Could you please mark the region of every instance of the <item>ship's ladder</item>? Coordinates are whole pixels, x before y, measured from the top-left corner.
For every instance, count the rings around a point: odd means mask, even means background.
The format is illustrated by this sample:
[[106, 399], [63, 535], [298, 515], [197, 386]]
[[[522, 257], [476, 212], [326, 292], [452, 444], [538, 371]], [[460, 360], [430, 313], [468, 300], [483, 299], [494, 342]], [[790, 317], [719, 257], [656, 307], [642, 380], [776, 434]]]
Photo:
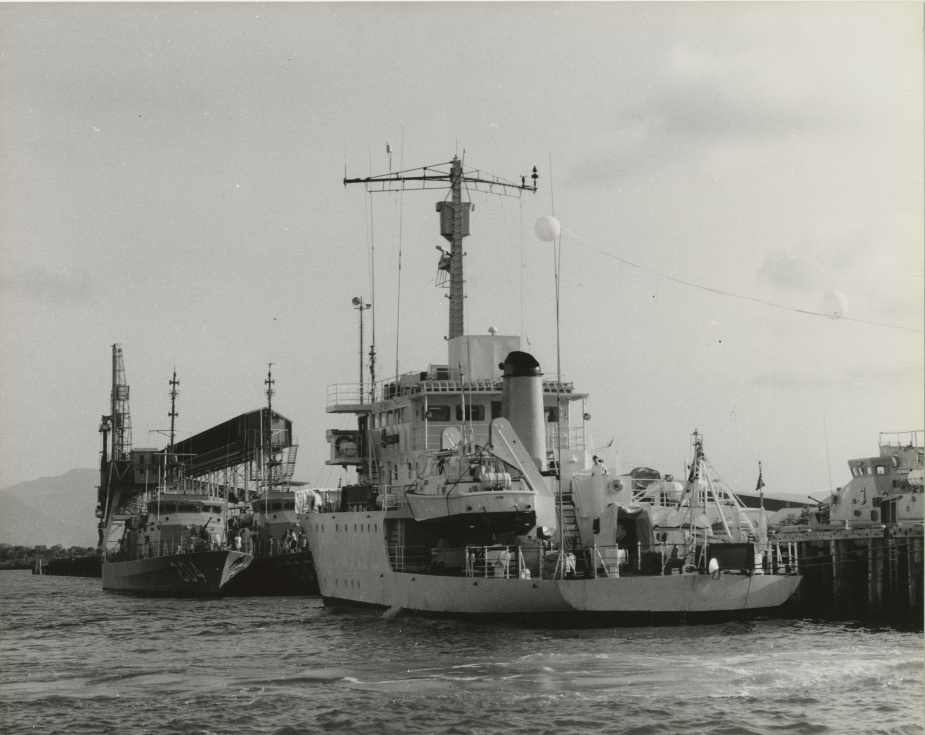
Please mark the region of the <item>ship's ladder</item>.
[[298, 445], [291, 445], [289, 449], [285, 466], [283, 472], [282, 480], [287, 483], [291, 480], [295, 468]]
[[[372, 440], [372, 430], [366, 433], [366, 443], [368, 455], [365, 462], [366, 468], [366, 476], [369, 483], [373, 485], [378, 485], [380, 476], [379, 469], [380, 462], [379, 459], [379, 450], [378, 443]], [[384, 492], [384, 488], [380, 487], [380, 492]]]
[[571, 552], [575, 554], [576, 560], [576, 572], [582, 572], [588, 568], [587, 550], [582, 547], [575, 514], [574, 496], [570, 492], [561, 494], [561, 509], [562, 541], [563, 553]]

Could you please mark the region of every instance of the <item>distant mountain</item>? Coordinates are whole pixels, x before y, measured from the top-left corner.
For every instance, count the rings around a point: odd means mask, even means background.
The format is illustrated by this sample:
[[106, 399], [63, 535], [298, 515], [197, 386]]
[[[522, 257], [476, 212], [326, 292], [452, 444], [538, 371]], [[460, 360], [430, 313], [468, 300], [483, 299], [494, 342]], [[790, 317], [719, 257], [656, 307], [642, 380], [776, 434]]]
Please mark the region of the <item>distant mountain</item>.
[[65, 547], [76, 546], [97, 546], [97, 536], [95, 512], [96, 502], [96, 487], [99, 483], [99, 472], [93, 469], [75, 469], [57, 477], [47, 477], [14, 485], [0, 490], [0, 543], [28, 546], [60, 544]]

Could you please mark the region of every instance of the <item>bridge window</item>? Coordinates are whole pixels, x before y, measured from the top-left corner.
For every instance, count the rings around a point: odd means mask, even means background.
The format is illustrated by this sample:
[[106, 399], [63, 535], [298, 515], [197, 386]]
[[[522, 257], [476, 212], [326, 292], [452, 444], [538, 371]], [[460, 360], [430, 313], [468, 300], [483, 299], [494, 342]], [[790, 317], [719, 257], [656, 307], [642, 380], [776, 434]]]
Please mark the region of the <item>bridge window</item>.
[[450, 413], [451, 407], [447, 405], [443, 406], [437, 405], [432, 405], [428, 407], [429, 420], [437, 422], [450, 422]]
[[876, 473], [877, 475], [881, 475], [885, 474], [885, 467], [881, 466], [877, 466], [876, 469]]
[[460, 421], [464, 420], [469, 421], [484, 421], [485, 413], [485, 407], [482, 405], [467, 405], [465, 411], [465, 419], [463, 419], [463, 413], [462, 406], [456, 406], [456, 420]]

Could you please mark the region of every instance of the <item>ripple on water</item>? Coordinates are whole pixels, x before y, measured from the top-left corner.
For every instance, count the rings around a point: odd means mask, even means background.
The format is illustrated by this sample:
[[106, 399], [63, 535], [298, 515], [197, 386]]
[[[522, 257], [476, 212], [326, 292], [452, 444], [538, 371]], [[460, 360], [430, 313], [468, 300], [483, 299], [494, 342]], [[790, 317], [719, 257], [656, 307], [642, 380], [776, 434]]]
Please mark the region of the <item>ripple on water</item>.
[[163, 600], [104, 594], [97, 580], [33, 576], [6, 576], [1, 602], [3, 666], [0, 670], [0, 721], [9, 732], [173, 735], [177, 733], [243, 733], [257, 735], [330, 732], [387, 735], [524, 735], [578, 733], [655, 735], [817, 733], [923, 733], [923, 636], [889, 629], [811, 621], [772, 620], [676, 628], [549, 630], [518, 626], [330, 612], [315, 598]]

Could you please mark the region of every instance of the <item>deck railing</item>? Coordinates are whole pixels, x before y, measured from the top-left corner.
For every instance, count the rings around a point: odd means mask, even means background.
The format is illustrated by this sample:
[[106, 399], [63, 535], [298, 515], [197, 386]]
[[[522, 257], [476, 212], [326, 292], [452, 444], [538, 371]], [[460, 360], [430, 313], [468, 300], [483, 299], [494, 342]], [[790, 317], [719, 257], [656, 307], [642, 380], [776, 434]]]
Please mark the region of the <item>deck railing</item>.
[[[372, 385], [363, 383], [362, 390], [359, 383], [341, 383], [329, 385], [327, 392], [327, 407], [367, 405], [406, 395], [424, 393], [458, 394], [499, 393], [502, 389], [502, 378], [488, 378], [468, 380], [459, 380], [456, 371], [449, 371], [450, 378], [422, 378], [420, 373], [407, 373], [396, 378], [389, 378], [378, 381]], [[542, 390], [544, 394], [558, 394], [567, 399], [574, 391], [574, 384], [563, 374], [561, 381], [548, 379], [542, 381]]]
[[[685, 574], [705, 574], [711, 571], [702, 546], [693, 547], [689, 557], [685, 548], [662, 544], [644, 545], [594, 545], [588, 548], [568, 550], [563, 554], [553, 546], [537, 542], [530, 546], [505, 545], [469, 546], [455, 548], [419, 546], [388, 545], [389, 562], [394, 572], [420, 573], [477, 578], [525, 579], [581, 579], [629, 576], [665, 576]], [[755, 554], [752, 566], [725, 566], [716, 572], [722, 574], [787, 575], [796, 573], [798, 560], [796, 542], [769, 545], [767, 551]]]
[[389, 485], [382, 488], [383, 492], [379, 497], [379, 501], [383, 510], [395, 511], [408, 506], [407, 500], [405, 496], [410, 486], [408, 485]]
[[105, 555], [105, 562], [130, 561], [208, 551], [238, 551], [256, 556], [272, 556], [302, 553], [307, 550], [307, 543], [303, 538], [293, 543], [280, 542], [274, 538], [267, 541], [255, 541], [248, 537], [242, 538], [241, 545], [221, 543], [195, 538], [183, 538], [166, 540], [155, 543], [151, 542], [140, 543], [133, 549], [118, 548], [107, 551]]
[[470, 547], [466, 546], [465, 551], [465, 573], [466, 577], [530, 578], [532, 573], [526, 566], [519, 546], [492, 546]]
[[133, 548], [118, 548], [107, 551], [105, 555], [105, 562], [131, 561], [222, 549], [222, 545], [197, 538], [190, 538], [184, 537], [156, 542], [144, 542], [137, 545]]
[[424, 572], [431, 570], [431, 555], [429, 547], [422, 546], [412, 547], [391, 544], [388, 548], [389, 562], [394, 572]]

